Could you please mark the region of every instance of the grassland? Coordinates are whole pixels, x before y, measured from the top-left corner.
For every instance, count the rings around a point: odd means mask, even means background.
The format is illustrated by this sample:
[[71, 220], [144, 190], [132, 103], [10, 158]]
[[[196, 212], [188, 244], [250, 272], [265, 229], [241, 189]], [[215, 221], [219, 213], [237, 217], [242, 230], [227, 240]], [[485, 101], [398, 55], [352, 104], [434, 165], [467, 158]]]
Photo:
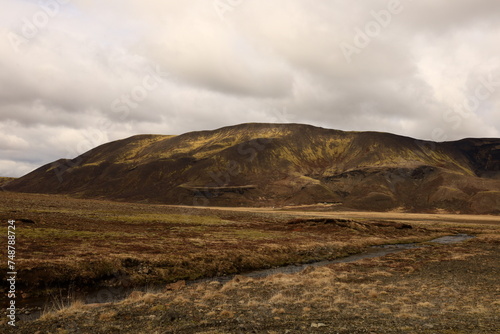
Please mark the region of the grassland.
[[[442, 234], [441, 230], [419, 228], [404, 230], [391, 227], [383, 228], [353, 223], [351, 227], [334, 224], [308, 224], [294, 225], [288, 224], [297, 214], [260, 212], [250, 213], [244, 212], [134, 204], [92, 200], [83, 200], [60, 196], [4, 193], [2, 197], [2, 210], [0, 215], [3, 220], [18, 219], [18, 265], [20, 269], [20, 284], [30, 295], [43, 293], [52, 287], [73, 284], [83, 286], [128, 284], [139, 285], [225, 275], [293, 263], [300, 263], [337, 257], [357, 252], [369, 245], [424, 240]], [[123, 282], [116, 281], [118, 276]]]
[[[494, 333], [499, 327], [499, 267], [500, 223], [495, 216], [411, 215], [399, 213], [321, 213], [264, 209], [190, 208], [76, 199], [63, 196], [1, 193], [0, 219], [17, 219], [19, 289], [26, 297], [46, 293], [71, 284], [81, 290], [92, 287], [130, 287], [233, 274], [288, 264], [335, 258], [360, 251], [371, 245], [423, 241], [447, 234], [462, 233], [474, 234], [478, 237], [460, 245], [438, 245], [348, 264], [334, 264], [292, 275], [279, 275], [257, 280], [239, 276], [224, 285], [215, 282], [172, 286], [158, 294], [137, 292], [122, 302], [94, 305], [75, 304], [56, 313], [48, 313], [38, 321], [20, 324], [21, 333], [123, 333], [300, 333], [308, 332], [363, 333]], [[324, 223], [307, 219], [318, 216], [329, 217]], [[412, 228], [401, 228], [400, 222], [410, 224]]]
[[447, 333], [498, 333], [500, 305], [498, 301], [499, 238], [480, 237], [463, 245], [430, 247], [391, 255], [378, 259], [367, 259], [351, 264], [337, 264], [306, 270], [301, 273], [292, 275], [277, 275], [262, 279], [255, 279], [239, 276], [223, 286], [216, 282], [199, 284], [157, 294], [138, 292], [121, 302], [102, 305], [84, 305], [78, 304], [55, 313], [50, 313], [31, 325], [43, 333], [53, 331], [57, 333], [57, 323], [61, 333], [72, 333], [76, 327], [83, 333]]

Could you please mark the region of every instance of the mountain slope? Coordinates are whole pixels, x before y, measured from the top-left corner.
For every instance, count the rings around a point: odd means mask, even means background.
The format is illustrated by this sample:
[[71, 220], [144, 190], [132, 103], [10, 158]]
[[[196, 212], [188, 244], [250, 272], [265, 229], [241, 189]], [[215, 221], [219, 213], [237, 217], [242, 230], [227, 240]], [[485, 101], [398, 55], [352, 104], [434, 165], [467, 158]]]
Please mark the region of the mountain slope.
[[44, 166], [8, 184], [5, 188], [12, 191], [48, 193], [64, 193], [86, 197], [98, 197], [121, 200], [196, 205], [293, 205], [326, 202], [336, 204], [335, 208], [371, 210], [389, 210], [398, 208], [410, 211], [429, 211], [440, 209], [455, 212], [500, 213], [500, 139], [466, 139], [454, 142], [435, 143], [379, 132], [346, 132], [298, 124], [260, 124], [253, 123], [221, 128], [217, 130], [193, 132], [177, 136], [139, 135], [101, 145], [72, 160], [62, 159]]

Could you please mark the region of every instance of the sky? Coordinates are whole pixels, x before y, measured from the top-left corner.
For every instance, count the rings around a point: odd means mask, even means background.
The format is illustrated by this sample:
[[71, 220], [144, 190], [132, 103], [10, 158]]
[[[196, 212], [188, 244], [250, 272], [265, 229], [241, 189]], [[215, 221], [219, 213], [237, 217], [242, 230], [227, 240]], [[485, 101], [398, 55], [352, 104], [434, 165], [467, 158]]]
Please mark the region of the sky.
[[362, 1], [340, 0], [186, 0], [180, 1], [98, 0], [13, 0], [1, 2], [0, 27], [0, 176], [21, 176], [42, 165], [61, 158], [73, 158], [100, 144], [138, 134], [178, 134], [198, 130], [207, 130], [248, 122], [301, 123], [349, 131], [383, 131], [427, 140], [446, 141], [470, 137], [500, 137], [500, 0], [418, 0]]

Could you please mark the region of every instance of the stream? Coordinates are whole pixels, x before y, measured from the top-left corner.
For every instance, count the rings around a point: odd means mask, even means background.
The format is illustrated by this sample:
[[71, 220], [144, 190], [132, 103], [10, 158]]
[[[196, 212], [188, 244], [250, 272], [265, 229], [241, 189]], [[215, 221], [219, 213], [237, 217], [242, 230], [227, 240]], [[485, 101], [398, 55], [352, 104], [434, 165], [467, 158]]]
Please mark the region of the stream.
[[[165, 290], [165, 283], [160, 286], [148, 286], [131, 288], [117, 287], [103, 287], [96, 289], [71, 293], [66, 291], [65, 293], [55, 297], [43, 297], [22, 299], [17, 303], [20, 308], [18, 314], [20, 321], [31, 321], [39, 318], [43, 310], [50, 309], [54, 307], [59, 308], [64, 305], [68, 305], [75, 300], [83, 300], [86, 304], [116, 302], [125, 299], [133, 291], [161, 292]], [[380, 257], [410, 249], [426, 247], [426, 243], [443, 244], [456, 244], [474, 238], [474, 236], [463, 234], [446, 236], [420, 243], [396, 244], [392, 244], [373, 246], [364, 252], [332, 260], [326, 260], [310, 263], [298, 265], [290, 265], [268, 269], [258, 270], [241, 274], [239, 275], [255, 278], [262, 278], [279, 273], [286, 274], [290, 274], [297, 273], [309, 267], [319, 267], [337, 263], [350, 263], [365, 259]], [[225, 276], [201, 279], [186, 282], [187, 285], [191, 285], [204, 282], [210, 282], [217, 281], [221, 283], [226, 283], [233, 279], [235, 275]]]
[[[325, 260], [307, 264], [297, 265], [291, 265], [275, 268], [255, 271], [241, 275], [254, 278], [261, 278], [280, 273], [288, 274], [297, 273], [308, 267], [319, 267], [337, 263], [346, 263], [355, 262], [364, 259], [380, 257], [390, 254], [410, 249], [425, 247], [425, 243], [411, 243], [407, 244], [390, 244], [370, 247], [370, 249], [364, 252], [332, 260]], [[457, 234], [457, 235], [441, 237], [427, 242], [429, 243], [444, 244], [452, 244], [465, 241], [475, 237], [464, 234]]]

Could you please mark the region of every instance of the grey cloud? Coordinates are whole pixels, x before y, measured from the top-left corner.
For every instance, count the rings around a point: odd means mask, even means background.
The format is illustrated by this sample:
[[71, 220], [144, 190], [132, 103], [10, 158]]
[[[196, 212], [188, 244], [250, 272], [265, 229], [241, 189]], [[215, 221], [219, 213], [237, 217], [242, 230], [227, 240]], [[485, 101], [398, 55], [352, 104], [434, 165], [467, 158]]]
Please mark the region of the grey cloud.
[[[373, 14], [388, 9], [388, 1], [352, 2], [332, 0], [315, 3], [299, 0], [229, 2], [230, 8], [222, 15], [209, 0], [146, 2], [131, 0], [96, 2], [75, 0], [64, 6], [18, 53], [8, 40], [9, 33], [22, 34], [23, 20], [41, 9], [35, 1], [8, 2], [0, 15], [0, 130], [11, 135], [0, 144], [0, 174], [19, 176], [28, 170], [61, 157], [72, 158], [101, 143], [140, 133], [174, 134], [247, 122], [303, 122], [337, 129], [386, 131], [426, 139], [449, 140], [467, 137], [500, 136], [500, 62], [498, 44], [500, 2], [491, 0], [467, 1], [401, 0], [401, 11], [393, 15], [385, 27], [378, 23]], [[340, 47], [341, 43], [355, 44], [356, 35], [368, 25], [379, 24], [379, 31], [347, 61]], [[477, 96], [478, 87], [492, 75], [490, 90], [480, 89], [482, 98], [469, 114], [461, 114], [458, 105]]]

